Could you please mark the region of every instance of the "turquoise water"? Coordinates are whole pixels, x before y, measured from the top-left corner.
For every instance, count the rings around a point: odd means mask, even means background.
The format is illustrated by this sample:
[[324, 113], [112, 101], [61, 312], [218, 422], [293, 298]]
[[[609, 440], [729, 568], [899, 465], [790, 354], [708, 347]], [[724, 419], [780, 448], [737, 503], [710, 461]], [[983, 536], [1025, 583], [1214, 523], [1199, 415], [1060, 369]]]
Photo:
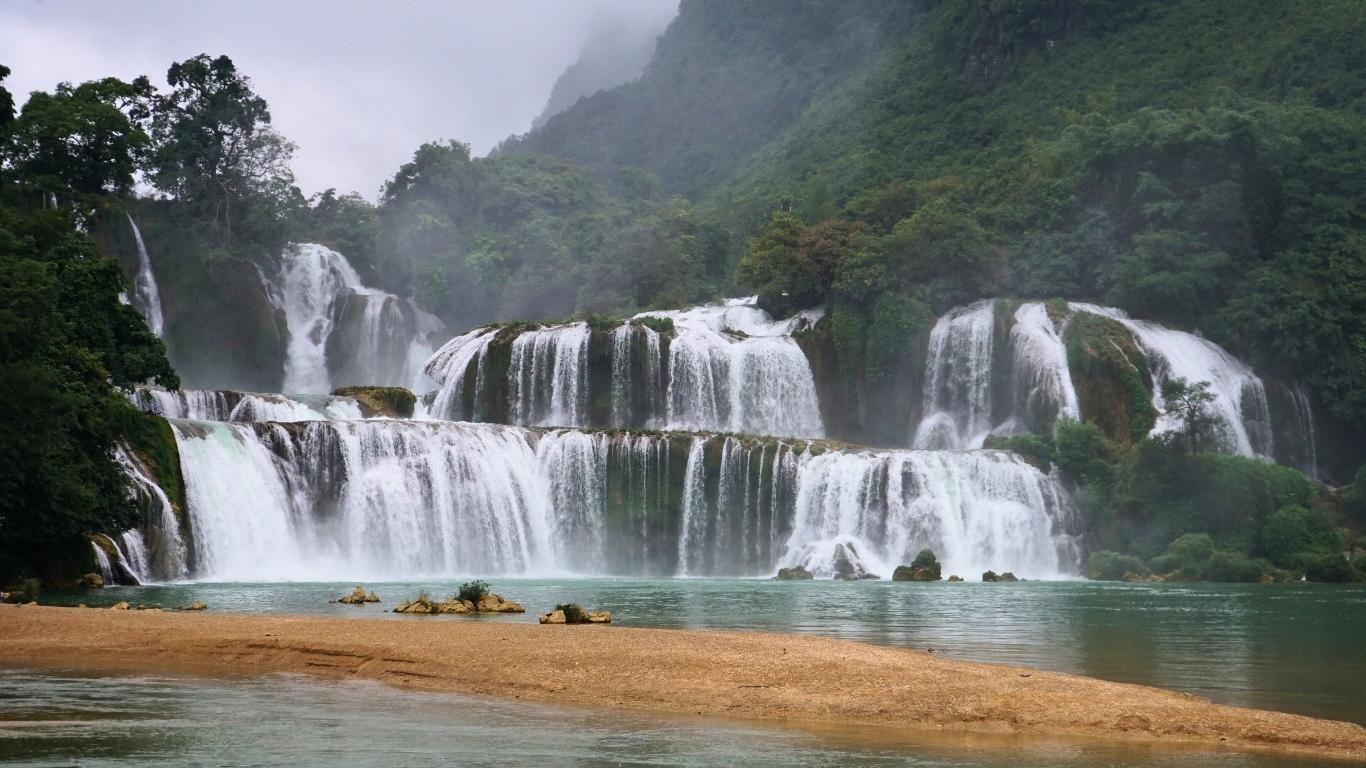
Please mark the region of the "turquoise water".
[[647, 580], [570, 578], [558, 580], [496, 579], [493, 590], [527, 606], [524, 616], [471, 617], [465, 616], [414, 617], [392, 614], [394, 605], [423, 591], [442, 597], [454, 591], [459, 580], [368, 584], [385, 601], [378, 605], [350, 606], [327, 602], [349, 591], [353, 583], [195, 584], [110, 588], [94, 592], [45, 595], [41, 602], [107, 604], [122, 600], [176, 607], [201, 599], [213, 610], [382, 617], [397, 621], [535, 621], [535, 614], [563, 601], [612, 610], [617, 625], [652, 627], [736, 629], [816, 634], [919, 649], [933, 648], [949, 657], [1029, 666], [1187, 691], [1222, 703], [1281, 710], [1366, 724], [1366, 587], [1306, 584], [1267, 585], [1139, 584], [1083, 582], [1000, 584], [975, 583], [807, 582], [691, 579]]
[[840, 737], [792, 730], [541, 705], [444, 694], [419, 694], [361, 682], [329, 683], [278, 675], [236, 680], [190, 680], [155, 677], [97, 677], [0, 669], [0, 764], [30, 766], [332, 766], [703, 766], [799, 768], [810, 766], [915, 766], [929, 768], [1160, 766], [1207, 768], [1303, 768], [1341, 764], [1220, 752], [1188, 753], [1148, 747], [973, 737], [896, 743], [847, 735]]

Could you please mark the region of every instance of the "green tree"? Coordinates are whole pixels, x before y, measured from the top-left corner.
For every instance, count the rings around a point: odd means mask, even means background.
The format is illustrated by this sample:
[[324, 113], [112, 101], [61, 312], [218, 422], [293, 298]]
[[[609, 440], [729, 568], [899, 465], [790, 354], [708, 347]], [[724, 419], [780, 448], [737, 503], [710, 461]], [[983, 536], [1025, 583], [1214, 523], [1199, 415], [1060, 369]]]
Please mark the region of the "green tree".
[[295, 146], [273, 130], [267, 102], [252, 90], [250, 80], [239, 72], [228, 56], [213, 58], [204, 53], [171, 65], [166, 76], [172, 92], [156, 98], [152, 121], [152, 135], [155, 147], [148, 164], [150, 181], [159, 190], [177, 199], [196, 204], [217, 232], [221, 245], [230, 246], [237, 218], [247, 217], [244, 200], [256, 196], [279, 204], [289, 199], [293, 176], [287, 165]]
[[79, 84], [61, 83], [52, 93], [34, 92], [8, 130], [11, 135], [9, 158], [13, 173], [27, 185], [64, 196], [73, 195], [86, 199], [94, 196], [126, 194], [132, 189], [136, 167], [147, 150], [150, 140], [143, 126], [151, 87], [145, 77], [130, 83], [111, 78]]
[[1217, 418], [1211, 409], [1211, 404], [1217, 397], [1209, 391], [1209, 382], [1190, 383], [1183, 378], [1175, 377], [1162, 382], [1161, 393], [1165, 415], [1176, 418], [1181, 424], [1180, 435], [1188, 449], [1193, 452], [1209, 446], [1212, 437], [1211, 433]]

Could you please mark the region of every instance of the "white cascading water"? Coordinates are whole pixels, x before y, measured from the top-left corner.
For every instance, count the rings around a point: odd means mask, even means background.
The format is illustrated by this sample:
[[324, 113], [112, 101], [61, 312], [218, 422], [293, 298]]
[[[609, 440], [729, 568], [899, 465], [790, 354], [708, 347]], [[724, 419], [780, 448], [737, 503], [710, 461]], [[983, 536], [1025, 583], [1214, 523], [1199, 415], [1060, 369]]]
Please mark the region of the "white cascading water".
[[[1128, 328], [1145, 354], [1153, 380], [1153, 402], [1159, 413], [1163, 412], [1161, 390], [1163, 382], [1180, 377], [1190, 383], [1210, 382], [1209, 392], [1215, 396], [1211, 406], [1217, 421], [1217, 439], [1222, 450], [1243, 455], [1272, 457], [1274, 450], [1269, 410], [1264, 384], [1251, 369], [1219, 346], [1195, 334], [1167, 328], [1156, 323], [1131, 318], [1121, 310], [1086, 303], [1074, 302], [1069, 305], [1073, 310], [1091, 313], [1115, 320]], [[1153, 428], [1154, 434], [1177, 430], [1181, 426], [1177, 417], [1162, 415]]]
[[912, 440], [912, 447], [919, 449], [949, 449], [981, 446], [992, 429], [992, 411], [991, 390], [994, 347], [994, 301], [984, 300], [951, 311], [938, 319], [931, 332], [927, 356], [922, 415]]
[[856, 570], [887, 578], [896, 565], [910, 562], [921, 548], [933, 549], [947, 572], [971, 578], [988, 570], [1009, 570], [1033, 578], [1062, 578], [1077, 573], [1079, 550], [1073, 532], [1075, 522], [1064, 494], [1047, 475], [1009, 453], [994, 451], [894, 451], [873, 453], [827, 453], [800, 459], [793, 529], [780, 565], [805, 567], [818, 577], [834, 575], [840, 548]]
[[1010, 388], [1012, 396], [1010, 423], [1007, 428], [997, 427], [996, 431], [1006, 433], [1033, 431], [1042, 433], [1058, 418], [1080, 419], [1079, 399], [1073, 384], [1063, 337], [1066, 320], [1059, 326], [1050, 315], [1044, 303], [1030, 302], [1021, 305], [1015, 313], [1009, 339], [1011, 356]]
[[159, 337], [163, 335], [164, 321], [159, 289], [153, 273], [148, 253], [140, 231], [131, 215], [126, 215], [136, 242], [139, 266], [134, 281], [134, 291], [137, 298], [137, 305], [152, 332]]
[[508, 375], [510, 415], [511, 422], [520, 425], [573, 427], [586, 425], [588, 414], [588, 350], [590, 330], [586, 323], [574, 323], [569, 325], [553, 326], [524, 332], [513, 341]]
[[[339, 384], [398, 385], [424, 390], [422, 365], [432, 353], [426, 335], [440, 329], [440, 321], [397, 296], [364, 286], [355, 270], [340, 253], [317, 243], [290, 244], [281, 255], [279, 280], [267, 282], [268, 294], [285, 316], [288, 335], [283, 389], [292, 393], [326, 394], [333, 389], [331, 369], [340, 369], [348, 379]], [[362, 304], [356, 330], [345, 339], [343, 360], [328, 360], [329, 343], [349, 302]]]
[[[484, 390], [480, 385], [487, 377], [487, 364], [485, 353], [497, 334], [497, 328], [476, 328], [449, 341], [425, 362], [424, 372], [440, 386], [431, 407], [431, 412], [435, 417], [461, 421], [479, 420], [477, 396]], [[468, 393], [477, 399], [473, 408], [465, 408], [467, 371], [472, 363], [478, 365], [474, 392]]]
[[194, 578], [217, 580], [317, 580], [467, 574], [657, 574], [747, 576], [770, 575], [778, 565], [803, 564], [821, 577], [836, 573], [835, 544], [857, 553], [857, 569], [883, 576], [924, 547], [934, 548], [946, 565], [968, 575], [991, 567], [1037, 578], [1073, 574], [1077, 566], [1065, 497], [1048, 477], [1008, 454], [988, 451], [847, 453], [721, 436], [692, 436], [684, 476], [669, 476], [670, 443], [677, 436], [552, 430], [433, 421], [306, 422], [292, 425], [173, 421], [185, 481]]
[[98, 570], [101, 576], [106, 584], [116, 584], [118, 580], [107, 554], [98, 544], [92, 542], [91, 545], [93, 549]]
[[1318, 472], [1317, 451], [1314, 419], [1310, 397], [1308, 391], [1302, 383], [1297, 383], [1290, 391], [1291, 398], [1295, 409], [1295, 414], [1299, 427], [1299, 434], [1305, 449], [1305, 454], [1301, 462], [1300, 469], [1311, 478], [1318, 479]]
[[643, 313], [636, 318], [667, 318], [673, 322], [675, 335], [670, 343], [665, 428], [670, 430], [719, 431], [775, 436], [819, 438], [825, 435], [813, 376], [805, 354], [791, 337], [795, 331], [814, 325], [821, 315], [820, 310], [810, 310], [779, 322], [756, 306], [754, 296], [686, 310]]
[[[644, 410], [647, 415], [641, 426], [645, 428], [657, 428], [662, 425], [666, 392], [660, 333], [648, 326], [636, 323], [625, 323], [612, 330], [612, 427], [620, 429], [633, 426], [633, 395], [637, 390], [633, 385], [638, 372], [642, 378], [639, 389], [645, 396]], [[644, 345], [637, 353], [637, 343]]]
[[172, 391], [141, 386], [130, 395], [130, 400], [143, 411], [172, 419], [248, 422], [269, 421], [355, 420], [363, 418], [359, 405], [353, 398], [319, 395], [301, 395], [289, 396], [276, 394], [241, 392], [230, 390], [186, 390]]
[[127, 488], [131, 499], [145, 511], [143, 529], [131, 529], [112, 539], [128, 571], [140, 582], [181, 579], [187, 575], [187, 553], [180, 528], [171, 500], [143, 464], [126, 445], [116, 444], [114, 458], [128, 482]]

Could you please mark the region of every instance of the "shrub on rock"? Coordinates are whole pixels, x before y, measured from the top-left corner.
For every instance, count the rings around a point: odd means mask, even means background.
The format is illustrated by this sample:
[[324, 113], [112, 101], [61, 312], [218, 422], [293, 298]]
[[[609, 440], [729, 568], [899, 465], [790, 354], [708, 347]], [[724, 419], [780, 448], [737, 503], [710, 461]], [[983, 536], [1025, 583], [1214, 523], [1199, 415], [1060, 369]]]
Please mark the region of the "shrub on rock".
[[892, 577], [892, 581], [937, 581], [941, 579], [941, 566], [932, 550], [928, 549], [922, 549], [910, 565], [901, 565], [896, 568]]

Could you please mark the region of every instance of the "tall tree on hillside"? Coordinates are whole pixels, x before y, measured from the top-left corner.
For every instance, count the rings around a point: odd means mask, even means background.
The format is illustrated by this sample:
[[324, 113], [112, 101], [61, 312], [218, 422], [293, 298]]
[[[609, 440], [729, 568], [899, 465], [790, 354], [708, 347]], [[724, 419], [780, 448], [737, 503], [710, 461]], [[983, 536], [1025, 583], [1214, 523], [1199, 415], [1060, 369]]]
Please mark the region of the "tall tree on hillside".
[[244, 199], [256, 194], [274, 194], [279, 188], [292, 186], [292, 175], [287, 164], [296, 147], [270, 127], [271, 118], [267, 102], [252, 90], [249, 78], [239, 73], [229, 57], [202, 54], [170, 66], [166, 78], [173, 91], [157, 99], [152, 124], [152, 134], [156, 147], [149, 164], [150, 180], [159, 190], [180, 200], [204, 205], [224, 247], [231, 243], [235, 222]]

